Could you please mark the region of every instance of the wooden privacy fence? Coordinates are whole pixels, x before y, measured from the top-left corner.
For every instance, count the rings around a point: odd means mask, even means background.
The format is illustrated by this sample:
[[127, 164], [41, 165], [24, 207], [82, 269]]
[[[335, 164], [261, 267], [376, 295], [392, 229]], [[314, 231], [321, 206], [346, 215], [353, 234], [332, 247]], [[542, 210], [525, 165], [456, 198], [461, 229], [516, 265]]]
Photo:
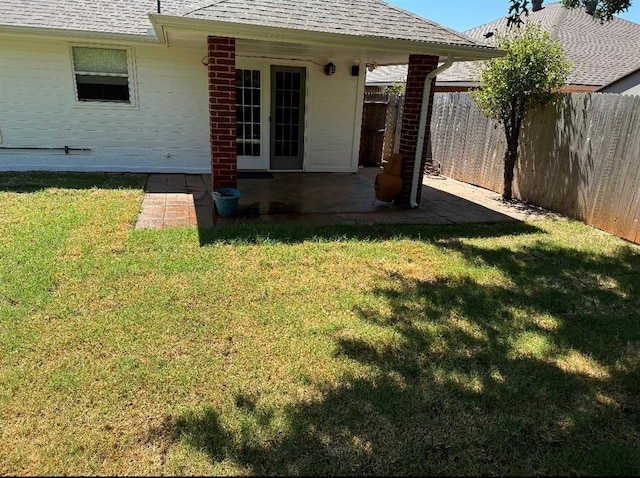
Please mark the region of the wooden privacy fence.
[[[531, 113], [523, 127], [520, 143], [520, 156], [514, 183], [514, 197], [566, 215], [634, 242], [640, 243], [640, 96], [592, 93], [574, 93], [559, 97], [555, 103]], [[436, 93], [432, 121], [432, 141], [433, 157], [441, 163], [443, 175], [502, 193], [503, 185], [503, 160], [506, 144], [502, 127], [482, 114], [467, 93]]]
[[360, 145], [359, 164], [364, 165], [380, 165], [383, 159], [389, 158], [393, 152], [398, 152], [404, 99], [403, 95], [376, 93], [366, 93], [364, 102], [362, 128]]

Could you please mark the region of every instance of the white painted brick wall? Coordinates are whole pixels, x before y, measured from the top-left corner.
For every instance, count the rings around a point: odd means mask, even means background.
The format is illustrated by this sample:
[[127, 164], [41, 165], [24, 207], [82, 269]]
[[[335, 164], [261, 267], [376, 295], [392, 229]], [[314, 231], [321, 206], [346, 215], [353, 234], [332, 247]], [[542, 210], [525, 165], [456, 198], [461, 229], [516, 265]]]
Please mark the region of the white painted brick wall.
[[[70, 52], [70, 44], [85, 45], [89, 43], [49, 39], [45, 37], [0, 37], [0, 147], [64, 147], [91, 148], [91, 152], [66, 154], [62, 151], [25, 151], [0, 149], [0, 170], [36, 170], [206, 173], [210, 172], [207, 71], [201, 60], [207, 50], [140, 44], [132, 48], [136, 90], [136, 107], [117, 105], [92, 105], [76, 102]], [[317, 64], [310, 68], [308, 121], [306, 171], [351, 172], [357, 171], [361, 102], [358, 88], [364, 77], [351, 77], [351, 63], [336, 61], [337, 73], [328, 78]], [[97, 42], [96, 46], [121, 46]]]

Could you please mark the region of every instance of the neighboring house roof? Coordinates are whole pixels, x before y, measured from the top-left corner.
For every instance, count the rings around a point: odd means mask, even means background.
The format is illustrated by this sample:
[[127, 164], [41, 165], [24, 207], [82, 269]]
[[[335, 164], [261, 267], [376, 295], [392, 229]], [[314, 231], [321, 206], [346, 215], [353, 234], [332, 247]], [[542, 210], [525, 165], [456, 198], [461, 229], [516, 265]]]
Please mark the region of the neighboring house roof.
[[378, 86], [391, 86], [396, 83], [402, 83], [406, 82], [408, 70], [408, 65], [391, 65], [389, 66], [383, 66], [377, 67], [371, 71], [367, 71], [366, 76], [366, 81], [367, 85]]
[[[544, 6], [540, 11], [532, 12], [525, 18], [525, 22], [535, 22], [551, 33], [551, 37], [560, 41], [573, 67], [568, 80], [570, 84], [602, 86], [640, 67], [640, 25], [617, 17], [608, 22], [602, 23], [591, 15], [587, 14], [583, 8], [569, 9], [563, 7], [561, 3], [552, 3]], [[507, 20], [503, 18], [464, 32], [472, 38], [480, 41], [487, 32], [499, 32], [507, 30]], [[462, 69], [450, 71], [441, 76], [443, 81], [462, 81], [469, 78], [469, 67], [466, 72]]]
[[640, 68], [639, 68], [603, 86], [595, 91], [604, 92], [611, 92], [618, 93], [623, 92], [627, 94], [631, 94], [640, 95]]
[[[318, 32], [405, 40], [463, 46], [484, 46], [468, 39], [459, 33], [379, 0], [247, 0], [183, 0], [161, 0], [161, 13], [165, 15], [232, 23], [267, 26]], [[1, 0], [0, 5], [0, 26], [27, 27], [108, 33], [146, 35], [150, 27], [148, 13], [157, 13], [157, 0]]]
[[[640, 68], [640, 25], [617, 17], [609, 22], [602, 23], [588, 14], [582, 8], [566, 9], [558, 2], [544, 5], [542, 9], [522, 18], [527, 22], [536, 22], [549, 32], [553, 38], [560, 41], [573, 67], [568, 80], [571, 85], [580, 85], [603, 86]], [[438, 83], [474, 82], [477, 78], [478, 70], [477, 62], [459, 62], [438, 76]], [[476, 41], [492, 44], [495, 36], [486, 41], [485, 34], [491, 32], [501, 32], [507, 30], [507, 18], [502, 18], [466, 31], [463, 34]], [[393, 71], [380, 68], [375, 81], [383, 81], [385, 72], [395, 75], [398, 70]], [[369, 85], [369, 74], [366, 81]]]

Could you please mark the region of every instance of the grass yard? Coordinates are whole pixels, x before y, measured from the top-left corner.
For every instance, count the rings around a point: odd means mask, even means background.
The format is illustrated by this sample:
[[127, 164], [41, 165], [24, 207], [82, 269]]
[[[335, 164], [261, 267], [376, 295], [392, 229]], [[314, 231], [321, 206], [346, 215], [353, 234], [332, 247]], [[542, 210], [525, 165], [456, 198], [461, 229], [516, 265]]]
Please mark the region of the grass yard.
[[0, 474], [19, 475], [81, 474], [120, 475], [640, 475], [640, 248], [582, 224], [563, 220], [529, 223], [448, 227], [418, 226], [352, 227], [257, 226], [210, 230], [183, 228], [159, 231], [131, 229], [142, 200], [142, 178], [124, 175], [0, 174]]

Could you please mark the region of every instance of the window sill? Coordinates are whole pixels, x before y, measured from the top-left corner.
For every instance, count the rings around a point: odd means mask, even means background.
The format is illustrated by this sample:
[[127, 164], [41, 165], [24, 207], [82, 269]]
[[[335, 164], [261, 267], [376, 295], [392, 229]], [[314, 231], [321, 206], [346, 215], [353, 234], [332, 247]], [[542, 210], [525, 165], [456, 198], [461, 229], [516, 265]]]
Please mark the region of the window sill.
[[121, 109], [130, 110], [139, 110], [138, 105], [134, 103], [124, 102], [96, 101], [75, 101], [73, 105], [74, 108], [83, 109], [106, 109], [123, 110]]

